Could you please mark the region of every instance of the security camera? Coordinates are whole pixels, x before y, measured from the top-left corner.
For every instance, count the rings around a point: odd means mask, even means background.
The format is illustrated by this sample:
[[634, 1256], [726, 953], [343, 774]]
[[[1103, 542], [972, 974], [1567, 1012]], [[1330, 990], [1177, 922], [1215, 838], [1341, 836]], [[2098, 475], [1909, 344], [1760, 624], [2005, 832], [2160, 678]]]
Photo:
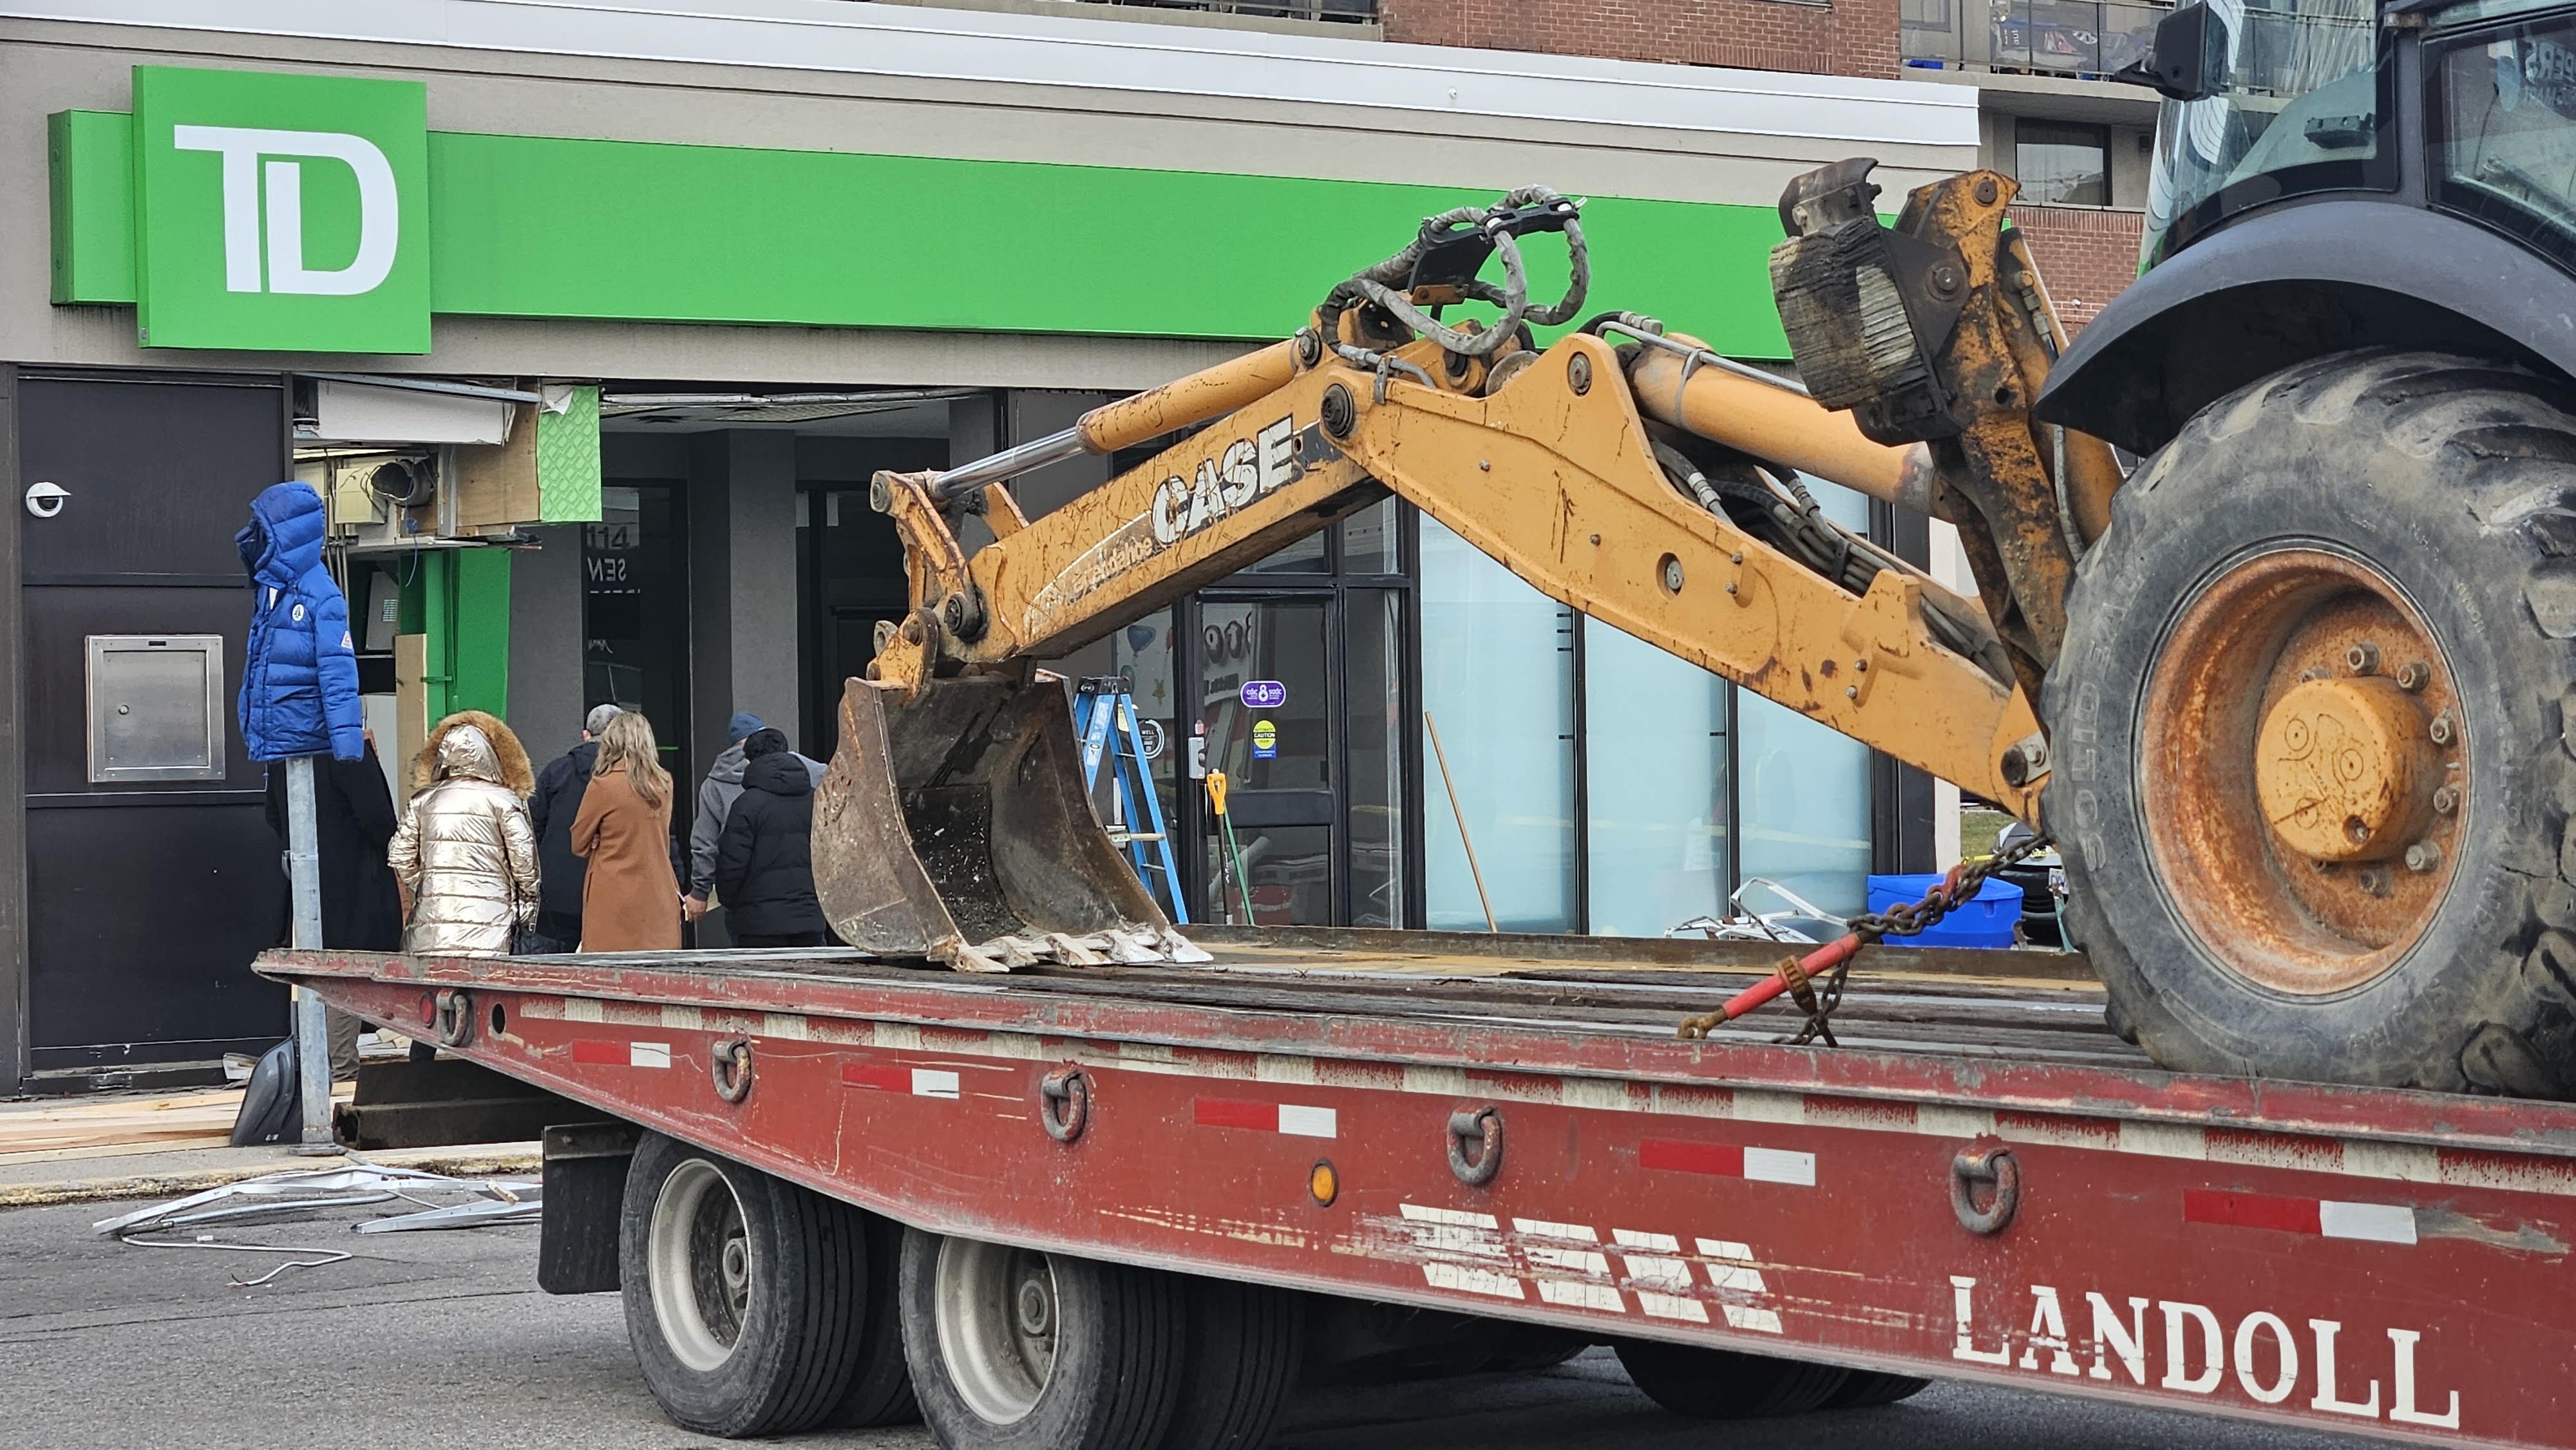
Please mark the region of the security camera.
[[33, 517], [49, 519], [59, 515], [70, 495], [67, 490], [49, 481], [39, 481], [26, 488], [24, 499], [26, 509]]

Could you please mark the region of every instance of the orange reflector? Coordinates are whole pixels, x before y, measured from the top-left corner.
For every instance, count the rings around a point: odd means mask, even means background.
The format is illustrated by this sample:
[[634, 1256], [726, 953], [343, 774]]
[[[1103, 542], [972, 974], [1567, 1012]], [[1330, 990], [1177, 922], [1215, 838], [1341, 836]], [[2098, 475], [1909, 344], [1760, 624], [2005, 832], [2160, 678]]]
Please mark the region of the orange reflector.
[[1309, 1193], [1319, 1206], [1329, 1206], [1337, 1199], [1339, 1186], [1337, 1169], [1327, 1160], [1318, 1160], [1312, 1168], [1309, 1177]]

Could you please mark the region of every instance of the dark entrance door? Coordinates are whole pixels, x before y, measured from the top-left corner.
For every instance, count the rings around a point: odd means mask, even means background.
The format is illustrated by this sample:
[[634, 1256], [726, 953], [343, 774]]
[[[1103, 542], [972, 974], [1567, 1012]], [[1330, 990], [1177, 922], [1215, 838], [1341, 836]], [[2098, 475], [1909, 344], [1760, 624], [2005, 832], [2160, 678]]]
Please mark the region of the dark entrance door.
[[1335, 865], [1341, 813], [1337, 790], [1336, 687], [1330, 666], [1332, 598], [1321, 593], [1302, 597], [1202, 596], [1196, 611], [1200, 666], [1197, 715], [1190, 723], [1205, 769], [1226, 774], [1237, 858], [1230, 861], [1211, 818], [1205, 844], [1210, 919], [1242, 922], [1247, 887], [1252, 921], [1264, 925], [1331, 925], [1336, 921]]
[[[249, 614], [247, 586], [232, 540], [257, 492], [289, 475], [284, 396], [277, 380], [25, 374], [19, 396], [20, 479], [66, 490], [59, 513], [22, 520], [31, 1069], [39, 1075], [206, 1061], [272, 1044], [287, 1030], [285, 991], [251, 974], [252, 956], [277, 940], [284, 902], [281, 844], [264, 819], [262, 769], [245, 758], [233, 714]], [[139, 649], [209, 634], [221, 640], [197, 689], [212, 696], [223, 745], [205, 771], [120, 769], [112, 744], [102, 760], [93, 711], [168, 711], [170, 731], [188, 726], [181, 687], [126, 695], [90, 688], [125, 642]], [[197, 678], [193, 670], [162, 674], [162, 686]]]
[[[1251, 920], [1262, 925], [1404, 926], [1408, 921], [1407, 901], [1406, 590], [1372, 579], [1320, 588], [1208, 591], [1184, 605], [1177, 637], [1190, 787], [1174, 826], [1200, 845], [1185, 867], [1206, 920], [1241, 923], [1248, 884]], [[1206, 770], [1225, 771], [1240, 863], [1228, 858], [1202, 789]]]
[[[681, 484], [669, 481], [619, 481], [602, 487], [602, 520], [583, 526], [585, 701], [612, 704], [644, 714], [653, 726], [661, 762], [679, 782], [691, 781], [688, 723], [690, 611]], [[684, 840], [696, 792], [690, 784], [675, 799], [674, 828]]]

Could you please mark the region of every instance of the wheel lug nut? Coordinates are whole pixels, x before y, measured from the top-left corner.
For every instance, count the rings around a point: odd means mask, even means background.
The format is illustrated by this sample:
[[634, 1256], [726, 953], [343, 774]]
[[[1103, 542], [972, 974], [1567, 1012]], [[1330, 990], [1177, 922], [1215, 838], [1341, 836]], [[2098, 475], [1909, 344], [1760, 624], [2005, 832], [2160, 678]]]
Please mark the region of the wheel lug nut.
[[2378, 672], [2380, 661], [2380, 649], [2374, 642], [2362, 641], [2349, 646], [2345, 653], [2345, 663], [2348, 670], [2355, 675], [2370, 675]]
[[2442, 860], [2442, 852], [2439, 846], [2428, 840], [2415, 842], [2408, 847], [2404, 856], [2405, 863], [2409, 869], [2418, 873], [2428, 873], [2438, 868]]
[[2438, 746], [2448, 746], [2453, 742], [2455, 728], [2450, 712], [2446, 710], [2431, 720], [2428, 730], [2428, 736], [2432, 743]]
[[2448, 815], [2456, 809], [2458, 802], [2458, 790], [2448, 785], [2435, 789], [2431, 799], [2432, 808], [2439, 814]]
[[2410, 661], [2398, 669], [2394, 681], [2403, 689], [2410, 692], [2420, 692], [2429, 684], [2431, 673], [2429, 665], [2423, 661]]
[[2374, 896], [2383, 896], [2388, 894], [2390, 887], [2389, 873], [2384, 866], [2372, 865], [2365, 867], [2356, 874], [2356, 882], [2365, 893]]

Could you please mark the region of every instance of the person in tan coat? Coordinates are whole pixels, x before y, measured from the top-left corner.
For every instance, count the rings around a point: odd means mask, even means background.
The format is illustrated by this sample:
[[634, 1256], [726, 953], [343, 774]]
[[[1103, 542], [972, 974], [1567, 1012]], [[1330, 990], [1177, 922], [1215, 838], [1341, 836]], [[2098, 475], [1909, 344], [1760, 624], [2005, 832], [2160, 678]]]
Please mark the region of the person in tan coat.
[[586, 953], [677, 949], [681, 944], [681, 893], [671, 859], [672, 780], [659, 761], [656, 741], [648, 719], [631, 710], [614, 718], [601, 735], [593, 775], [572, 828], [571, 849], [586, 860], [580, 949]]
[[403, 889], [407, 905], [402, 949], [409, 953], [498, 957], [512, 952], [515, 933], [533, 923], [537, 907], [540, 869], [534, 835], [524, 801], [534, 782], [524, 748], [504, 723], [483, 711], [461, 711], [438, 722], [411, 765], [413, 794], [387, 849], [387, 860]]

